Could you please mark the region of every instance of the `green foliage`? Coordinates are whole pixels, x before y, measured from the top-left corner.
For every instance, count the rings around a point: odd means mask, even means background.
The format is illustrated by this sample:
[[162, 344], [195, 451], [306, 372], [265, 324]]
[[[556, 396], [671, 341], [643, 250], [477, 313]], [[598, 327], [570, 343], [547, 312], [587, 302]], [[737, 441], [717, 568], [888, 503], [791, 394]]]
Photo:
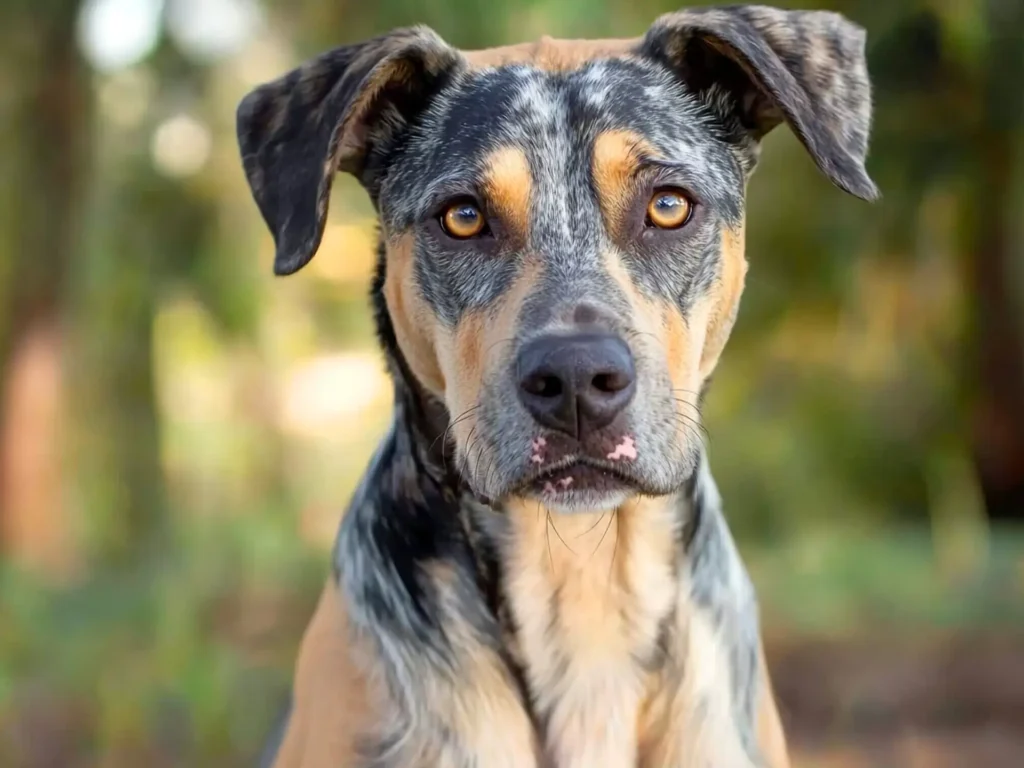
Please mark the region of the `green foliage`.
[[58, 590], [10, 567], [0, 572], [0, 602], [5, 608], [0, 630], [0, 763], [21, 766], [27, 755], [40, 754], [38, 745], [23, 745], [21, 755], [4, 753], [4, 744], [18, 745], [17, 729], [32, 729], [33, 702], [56, 697], [84, 705], [84, 711], [68, 714], [62, 727], [95, 741], [80, 754], [65, 756], [66, 764], [89, 764], [103, 756], [120, 766], [140, 744], [159, 751], [174, 765], [249, 765], [287, 690], [296, 643], [323, 580], [323, 552], [300, 544], [285, 515], [269, 510], [240, 519], [190, 524], [165, 541], [165, 548], [141, 569], [96, 571], [76, 585]]

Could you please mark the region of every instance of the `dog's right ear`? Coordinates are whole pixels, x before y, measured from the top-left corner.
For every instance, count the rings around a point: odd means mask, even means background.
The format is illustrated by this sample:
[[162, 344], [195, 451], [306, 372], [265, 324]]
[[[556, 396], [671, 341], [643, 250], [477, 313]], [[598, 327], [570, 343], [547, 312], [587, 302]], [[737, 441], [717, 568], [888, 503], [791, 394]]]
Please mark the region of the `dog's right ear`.
[[309, 262], [319, 246], [323, 234], [333, 174], [342, 170], [361, 178], [369, 152], [386, 144], [425, 103], [440, 81], [460, 60], [459, 54], [430, 29], [421, 26], [401, 29], [365, 42], [337, 48], [315, 58], [277, 80], [256, 88], [241, 100], [237, 110], [236, 127], [245, 174], [258, 207], [276, 242], [274, 273], [284, 275], [295, 273]]

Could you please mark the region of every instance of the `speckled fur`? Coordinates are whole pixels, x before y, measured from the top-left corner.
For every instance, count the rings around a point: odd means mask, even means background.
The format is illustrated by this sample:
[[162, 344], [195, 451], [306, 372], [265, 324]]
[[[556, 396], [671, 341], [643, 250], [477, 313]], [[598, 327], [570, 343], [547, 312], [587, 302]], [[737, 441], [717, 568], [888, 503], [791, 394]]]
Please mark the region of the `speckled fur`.
[[[542, 41], [487, 51], [461, 52], [420, 26], [330, 51], [247, 96], [238, 108], [238, 135], [247, 179], [277, 246], [275, 272], [293, 274], [313, 258], [322, 236], [332, 177], [341, 170], [359, 178], [380, 215], [381, 248], [372, 292], [379, 334], [396, 385], [396, 418], [341, 523], [331, 580], [299, 660], [293, 707], [272, 764], [278, 768], [477, 766], [782, 768], [789, 762], [763, 659], [755, 594], [731, 538], [699, 435], [700, 399], [734, 321], [747, 268], [743, 254], [745, 189], [765, 133], [787, 122], [830, 181], [865, 200], [878, 194], [864, 167], [872, 111], [862, 29], [836, 14], [737, 6], [689, 9], [663, 16], [638, 40]], [[637, 392], [620, 418], [579, 442], [540, 429], [516, 398], [515, 351], [537, 335], [597, 327], [627, 340], [637, 367]], [[526, 480], [566, 456], [586, 456], [592, 466], [628, 476], [637, 491], [598, 508], [583, 492], [558, 507], [526, 489]], [[696, 204], [684, 230], [652, 233], [639, 229], [645, 195], [665, 184], [685, 188]], [[486, 240], [454, 241], [444, 236], [436, 220], [445, 203], [462, 195], [480, 200], [494, 231]], [[316, 669], [333, 669], [347, 691], [317, 679]], [[340, 725], [315, 725], [340, 708], [353, 714]]]

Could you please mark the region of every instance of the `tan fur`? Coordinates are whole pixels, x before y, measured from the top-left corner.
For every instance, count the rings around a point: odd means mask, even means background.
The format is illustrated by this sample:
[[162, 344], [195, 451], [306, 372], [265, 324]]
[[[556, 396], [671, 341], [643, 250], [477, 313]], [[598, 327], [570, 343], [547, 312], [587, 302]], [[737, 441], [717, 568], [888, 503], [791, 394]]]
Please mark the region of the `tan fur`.
[[497, 211], [503, 223], [521, 242], [525, 241], [529, 230], [530, 200], [532, 179], [527, 158], [523, 150], [517, 147], [505, 147], [495, 151], [484, 162], [483, 185], [490, 203]]
[[487, 308], [467, 313], [453, 333], [442, 333], [436, 343], [439, 365], [449, 383], [444, 398], [455, 421], [451, 429], [463, 461], [473, 470], [475, 461], [480, 459], [481, 451], [475, 450], [472, 442], [476, 421], [473, 409], [478, 405], [481, 390], [488, 372], [496, 369], [502, 360], [506, 360], [511, 351], [511, 342], [522, 304], [534, 289], [541, 267], [536, 261], [527, 262], [515, 282], [499, 301]]
[[[415, 282], [413, 267], [414, 238], [410, 233], [390, 239], [387, 244], [387, 272], [383, 291], [398, 343], [409, 366], [419, 381], [433, 394], [444, 399], [454, 417], [464, 416], [452, 426], [452, 434], [461, 450], [466, 451], [476, 422], [472, 412], [478, 402], [487, 371], [493, 368], [494, 359], [508, 353], [520, 307], [535, 285], [539, 266], [527, 264], [517, 281], [499, 302], [487, 308], [467, 313], [455, 329], [445, 329], [427, 306]], [[465, 461], [472, 461], [475, 451], [461, 457]]]
[[[637, 498], [613, 513], [555, 514], [535, 503], [519, 502], [507, 510], [512, 524], [509, 597], [518, 622], [521, 650], [533, 690], [541, 692], [536, 705], [548, 724], [546, 754], [560, 768], [603, 766], [610, 768], [755, 768], [745, 751], [733, 717], [730, 667], [725, 644], [716, 634], [714, 619], [695, 605], [671, 568], [674, 534], [671, 500]], [[773, 768], [789, 768], [769, 688], [765, 688], [758, 702], [758, 735]], [[684, 661], [667, 663], [656, 673], [648, 672], [636, 659], [654, 658], [661, 620], [674, 609], [673, 652]]]
[[514, 502], [507, 513], [511, 525], [508, 594], [519, 625], [521, 650], [533, 688], [539, 695], [537, 706], [548, 722], [546, 751], [558, 768], [630, 768], [635, 765], [639, 735], [637, 729], [648, 676], [635, 659], [650, 658], [655, 652], [660, 618], [669, 610], [676, 593], [676, 579], [671, 567], [674, 517], [671, 499], [631, 499], [617, 512], [559, 515], [527, 501]]
[[630, 302], [633, 325], [638, 334], [634, 343], [643, 346], [643, 354], [664, 356], [672, 386], [676, 410], [679, 415], [678, 428], [685, 439], [691, 439], [699, 413], [697, 401], [702, 382], [700, 360], [704, 350], [710, 303], [707, 298], [696, 301], [685, 319], [676, 303], [650, 301], [637, 290], [620, 257], [614, 251], [605, 255], [606, 269]]
[[445, 390], [445, 379], [438, 362], [438, 357], [434, 346], [438, 323], [436, 316], [427, 306], [415, 282], [414, 263], [415, 237], [409, 233], [387, 241], [387, 263], [383, 292], [396, 337], [407, 363], [418, 380], [435, 396], [442, 396]]
[[602, 213], [608, 231], [616, 235], [620, 230], [625, 216], [632, 207], [638, 189], [633, 180], [637, 165], [638, 154], [643, 153], [653, 156], [657, 153], [646, 140], [632, 132], [620, 130], [602, 132], [596, 137], [593, 150], [592, 173]]
[[[293, 709], [273, 768], [353, 768], [360, 765], [359, 746], [393, 724], [389, 703], [383, 691], [360, 666], [362, 650], [351, 634], [342, 596], [333, 581], [327, 584], [301, 646], [293, 691]], [[501, 661], [491, 649], [481, 649], [456, 611], [450, 611], [446, 629], [455, 646], [467, 651], [461, 667], [468, 678], [452, 690], [451, 680], [425, 669], [420, 683], [443, 727], [459, 738], [465, 751], [479, 756], [481, 764], [498, 768], [537, 768], [534, 729]], [[452, 751], [441, 751], [432, 727], [418, 730], [415, 738], [403, 740], [400, 756], [410, 768], [428, 764], [440, 768], [459, 768], [462, 764]], [[429, 571], [442, 594], [442, 604], [452, 600], [450, 568], [437, 562]]]
[[586, 40], [564, 40], [543, 36], [538, 41], [470, 51], [460, 51], [472, 68], [479, 69], [515, 64], [529, 64], [541, 69], [552, 71], [565, 71], [577, 68], [591, 60], [602, 58], [623, 58], [640, 42], [639, 38]]
[[346, 614], [340, 593], [331, 579], [324, 589], [312, 621], [306, 632], [299, 652], [293, 688], [293, 709], [273, 768], [337, 768], [356, 764], [358, 740], [383, 713], [367, 678], [355, 663]]
[[744, 289], [747, 266], [745, 255], [745, 227], [741, 224], [738, 228], [731, 230], [724, 230], [722, 234], [721, 263], [720, 276], [707, 300], [710, 305], [709, 310], [708, 328], [704, 348], [700, 362], [700, 381], [706, 379], [714, 369], [733, 327], [738, 310], [741, 295]]

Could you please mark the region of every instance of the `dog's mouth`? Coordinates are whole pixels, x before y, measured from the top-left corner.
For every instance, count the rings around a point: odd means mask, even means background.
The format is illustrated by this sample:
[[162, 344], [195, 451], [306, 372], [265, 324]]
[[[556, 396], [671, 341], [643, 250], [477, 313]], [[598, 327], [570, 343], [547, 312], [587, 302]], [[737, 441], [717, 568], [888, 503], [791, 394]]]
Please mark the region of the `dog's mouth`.
[[510, 495], [525, 496], [562, 503], [573, 499], [582, 500], [586, 498], [594, 500], [614, 495], [644, 493], [644, 485], [642, 481], [620, 467], [584, 457], [569, 457], [536, 472], [531, 473], [513, 488]]

